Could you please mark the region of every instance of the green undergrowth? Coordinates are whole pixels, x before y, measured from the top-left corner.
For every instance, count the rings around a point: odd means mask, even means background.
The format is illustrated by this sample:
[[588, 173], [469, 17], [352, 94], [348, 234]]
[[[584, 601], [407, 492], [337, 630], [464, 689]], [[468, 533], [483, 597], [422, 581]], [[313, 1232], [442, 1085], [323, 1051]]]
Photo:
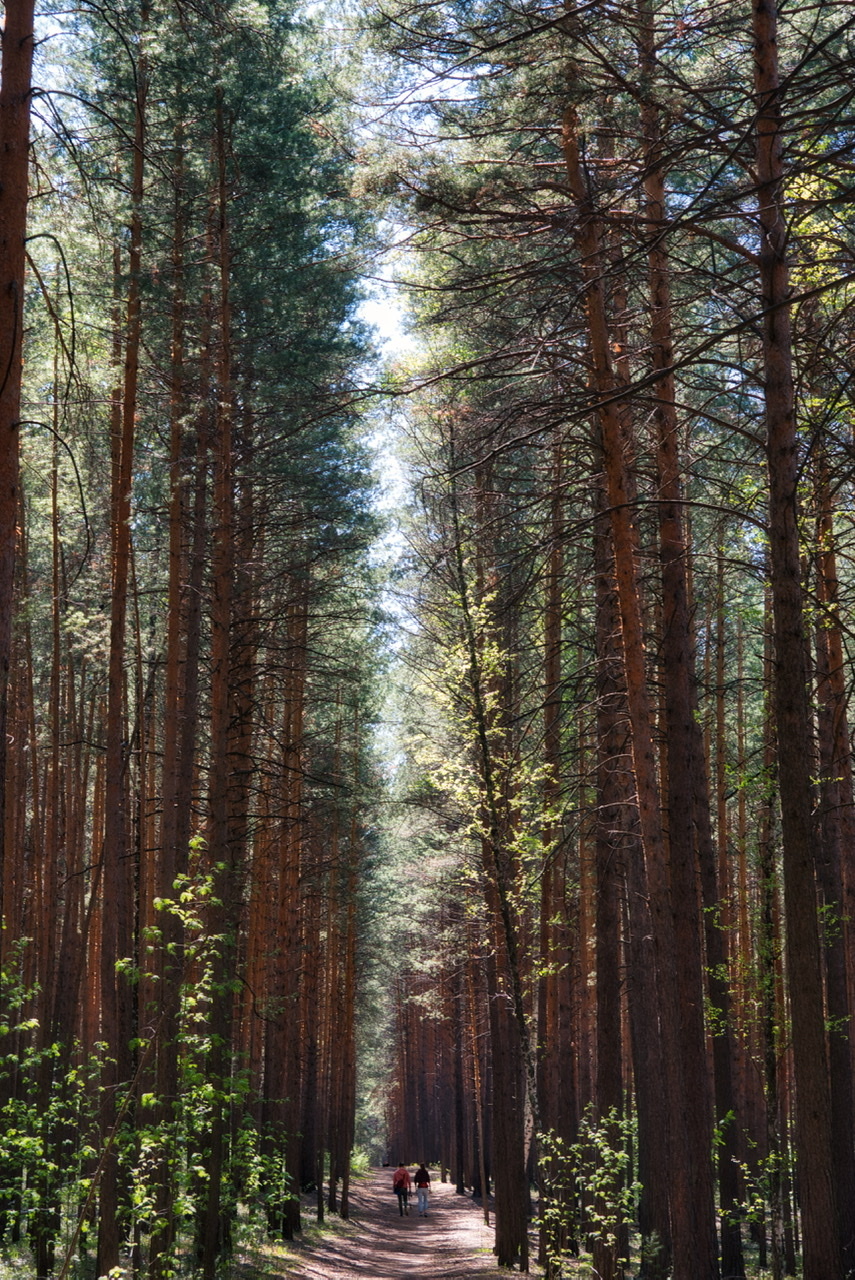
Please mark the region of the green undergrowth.
[[[271, 1239], [258, 1225], [245, 1224], [240, 1233], [230, 1271], [226, 1273], [229, 1280], [277, 1280], [294, 1276], [304, 1250], [326, 1239], [341, 1238], [351, 1234], [357, 1229], [355, 1224], [334, 1214], [326, 1216], [323, 1223], [318, 1223], [315, 1212], [315, 1199], [311, 1197], [303, 1200], [303, 1229], [299, 1240], [289, 1241]], [[0, 1280], [6, 1279], [0, 1274]]]
[[[565, 1256], [561, 1261], [561, 1267], [553, 1272], [551, 1280], [597, 1280], [592, 1255], [583, 1249], [578, 1256]], [[756, 1243], [749, 1238], [746, 1230], [743, 1242], [746, 1280], [774, 1280], [771, 1268], [761, 1267]], [[641, 1264], [638, 1251], [639, 1239], [634, 1233], [630, 1242], [630, 1262], [623, 1274], [623, 1280], [637, 1280], [641, 1273]], [[537, 1264], [539, 1242], [537, 1229], [532, 1229], [529, 1239], [531, 1265], [530, 1280], [542, 1277], [546, 1274]], [[796, 1276], [791, 1280], [801, 1280], [802, 1274], [801, 1260], [799, 1258]], [[502, 1275], [511, 1274], [502, 1271]]]
[[[289, 1280], [297, 1274], [302, 1251], [326, 1239], [341, 1238], [354, 1233], [357, 1229], [356, 1224], [329, 1213], [322, 1224], [316, 1220], [316, 1201], [314, 1195], [304, 1198], [302, 1209], [303, 1230], [299, 1239], [294, 1241], [277, 1240], [268, 1236], [260, 1217], [251, 1217], [245, 1208], [241, 1208], [235, 1229], [234, 1250], [231, 1258], [223, 1261], [219, 1275], [222, 1280]], [[29, 1246], [23, 1241], [18, 1244], [0, 1246], [0, 1280], [33, 1280], [33, 1259]], [[96, 1280], [94, 1256], [73, 1259], [67, 1280]], [[183, 1265], [177, 1270], [176, 1280], [192, 1280], [193, 1270], [186, 1254]], [[133, 1270], [129, 1264], [114, 1273], [110, 1280], [132, 1280]], [[59, 1260], [54, 1274], [58, 1275], [62, 1265]]]
[[[597, 1280], [597, 1274], [594, 1269], [593, 1260], [590, 1254], [582, 1252], [578, 1258], [571, 1258], [563, 1261], [561, 1271], [554, 1274], [553, 1280]], [[746, 1280], [772, 1280], [772, 1270], [760, 1268], [756, 1260], [748, 1252], [745, 1267]], [[624, 1280], [636, 1280], [639, 1274], [637, 1265], [631, 1265], [624, 1274]], [[544, 1276], [544, 1272], [533, 1263], [530, 1275], [531, 1280]], [[798, 1277], [801, 1277], [801, 1267], [798, 1268]]]

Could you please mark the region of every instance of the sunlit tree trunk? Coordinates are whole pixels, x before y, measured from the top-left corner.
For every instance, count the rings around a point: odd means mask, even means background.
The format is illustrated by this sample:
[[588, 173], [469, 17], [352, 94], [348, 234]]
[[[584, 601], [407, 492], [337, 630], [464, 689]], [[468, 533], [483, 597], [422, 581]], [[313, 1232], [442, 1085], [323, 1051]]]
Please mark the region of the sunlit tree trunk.
[[456, 480], [456, 443], [452, 434], [449, 455], [453, 536], [453, 567], [461, 611], [461, 628], [467, 675], [467, 691], [477, 754], [483, 834], [480, 841], [485, 898], [497, 948], [487, 967], [493, 1078], [493, 1171], [496, 1199], [496, 1254], [500, 1266], [515, 1266], [527, 1272], [529, 1199], [525, 1149], [525, 1107], [528, 1100], [536, 1132], [540, 1131], [535, 1058], [522, 986], [519, 915], [514, 903], [515, 856], [512, 847], [511, 798], [505, 785], [506, 763], [511, 747], [507, 718], [512, 714], [513, 697], [508, 672], [507, 651], [502, 654], [501, 673], [485, 669], [481, 654], [484, 643], [503, 634], [494, 599], [489, 605], [488, 638], [477, 612], [489, 590], [491, 573], [481, 535], [488, 527], [486, 496], [490, 486], [483, 468], [476, 479], [477, 554], [474, 578], [470, 577], [465, 558], [462, 517]]

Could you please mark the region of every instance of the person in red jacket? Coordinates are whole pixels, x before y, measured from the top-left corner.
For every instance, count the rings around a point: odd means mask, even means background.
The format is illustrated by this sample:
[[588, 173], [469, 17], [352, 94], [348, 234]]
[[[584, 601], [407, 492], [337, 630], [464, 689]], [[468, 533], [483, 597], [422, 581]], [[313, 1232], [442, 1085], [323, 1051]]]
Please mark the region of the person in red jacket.
[[411, 1186], [411, 1178], [408, 1170], [402, 1161], [398, 1166], [393, 1176], [393, 1189], [398, 1198], [400, 1216], [408, 1213], [408, 1199]]
[[416, 1185], [418, 1209], [420, 1215], [426, 1215], [428, 1211], [428, 1196], [430, 1184], [430, 1175], [424, 1163], [423, 1162], [413, 1176], [413, 1180]]

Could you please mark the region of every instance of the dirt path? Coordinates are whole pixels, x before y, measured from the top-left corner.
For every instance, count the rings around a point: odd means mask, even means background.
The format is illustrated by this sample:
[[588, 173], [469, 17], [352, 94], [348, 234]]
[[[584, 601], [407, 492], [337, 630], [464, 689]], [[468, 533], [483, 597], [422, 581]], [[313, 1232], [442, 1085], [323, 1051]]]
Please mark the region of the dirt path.
[[435, 1280], [495, 1280], [499, 1273], [493, 1263], [493, 1231], [484, 1224], [481, 1207], [470, 1198], [456, 1195], [452, 1185], [433, 1182], [427, 1216], [419, 1217], [414, 1197], [408, 1216], [401, 1218], [391, 1186], [392, 1169], [376, 1169], [351, 1185], [351, 1218], [343, 1234], [322, 1237], [301, 1249], [297, 1269], [288, 1273], [296, 1280]]

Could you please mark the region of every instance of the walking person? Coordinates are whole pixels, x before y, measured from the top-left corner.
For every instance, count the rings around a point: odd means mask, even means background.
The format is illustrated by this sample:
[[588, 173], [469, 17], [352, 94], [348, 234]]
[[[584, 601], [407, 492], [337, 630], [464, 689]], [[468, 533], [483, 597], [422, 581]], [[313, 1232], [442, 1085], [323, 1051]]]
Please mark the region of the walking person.
[[413, 1176], [413, 1180], [416, 1186], [417, 1196], [418, 1211], [421, 1216], [427, 1215], [428, 1209], [428, 1199], [430, 1183], [430, 1175], [424, 1163], [423, 1162]]
[[393, 1176], [393, 1189], [398, 1198], [400, 1216], [408, 1215], [408, 1199], [411, 1186], [410, 1173], [402, 1161], [398, 1166]]

